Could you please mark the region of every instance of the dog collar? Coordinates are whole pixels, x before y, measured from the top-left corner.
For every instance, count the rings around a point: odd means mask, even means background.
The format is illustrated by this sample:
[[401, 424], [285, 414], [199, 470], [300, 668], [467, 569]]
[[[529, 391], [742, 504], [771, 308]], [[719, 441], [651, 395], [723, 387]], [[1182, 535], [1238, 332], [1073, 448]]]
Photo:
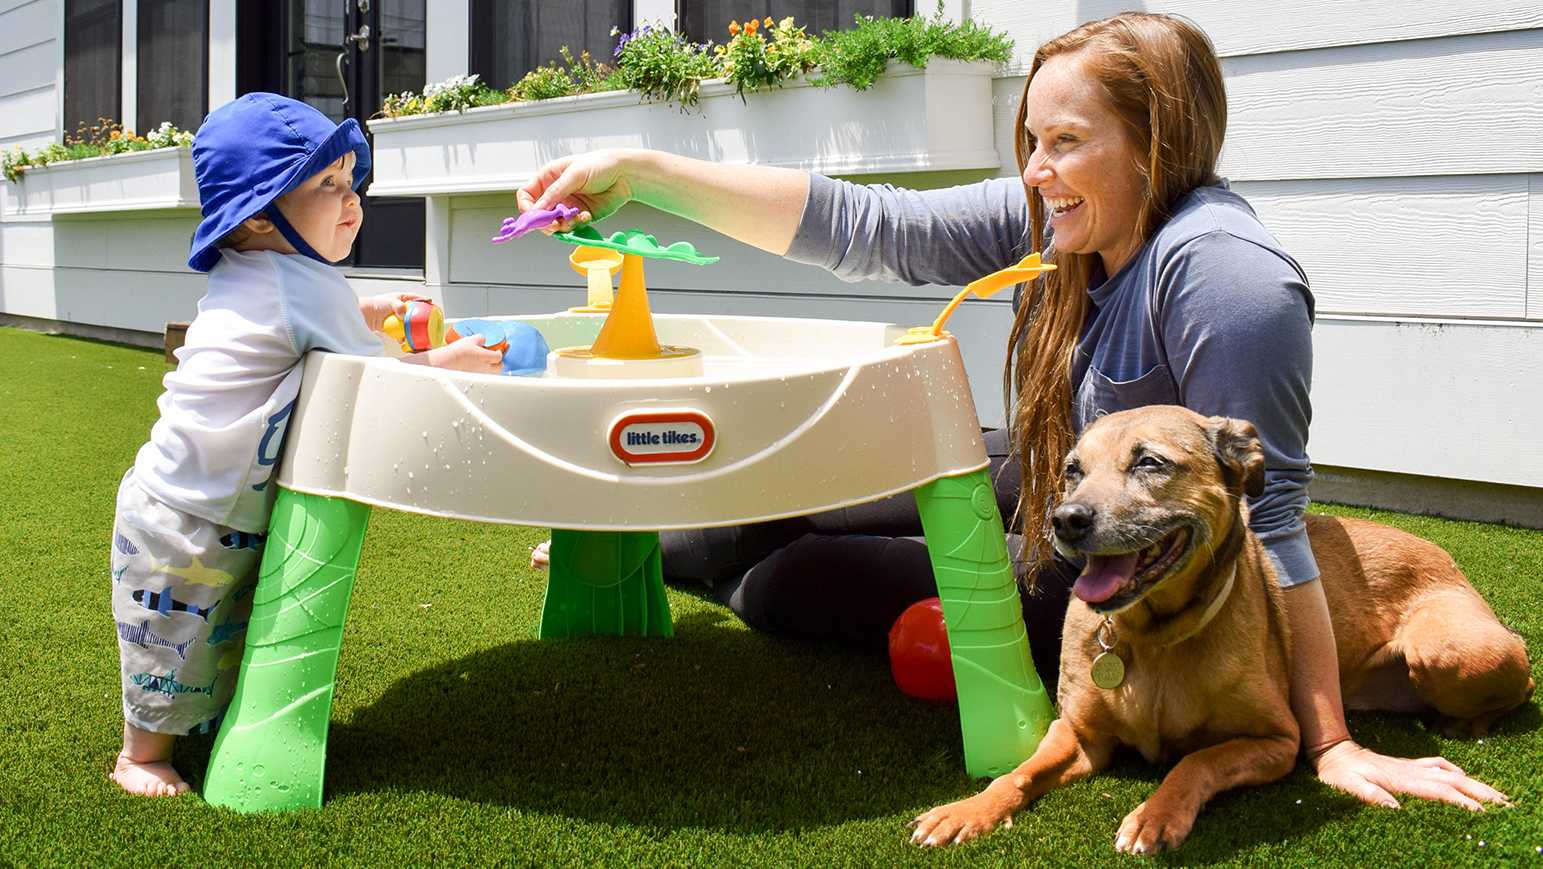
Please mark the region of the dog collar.
[[1235, 562], [1225, 581], [1222, 589], [1207, 607], [1196, 624], [1191, 627], [1179, 636], [1164, 644], [1165, 647], [1175, 645], [1196, 635], [1216, 616], [1230, 595], [1235, 583], [1236, 573]]
[[[1126, 671], [1125, 661], [1115, 650], [1118, 642], [1112, 617], [1106, 615], [1095, 633], [1096, 640], [1101, 650], [1092, 663], [1090, 670], [1091, 681], [1098, 687], [1107, 690], [1113, 690], [1123, 683]], [[1235, 562], [1220, 591], [1208, 605], [1198, 621], [1181, 635], [1166, 643], [1162, 647], [1175, 645], [1196, 635], [1216, 616], [1230, 595], [1235, 583], [1236, 567]]]

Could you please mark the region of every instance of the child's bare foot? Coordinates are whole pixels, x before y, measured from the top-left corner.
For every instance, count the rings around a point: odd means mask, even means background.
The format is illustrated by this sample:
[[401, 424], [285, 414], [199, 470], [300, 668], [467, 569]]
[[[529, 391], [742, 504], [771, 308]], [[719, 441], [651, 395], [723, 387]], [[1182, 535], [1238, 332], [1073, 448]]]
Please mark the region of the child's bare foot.
[[530, 560], [530, 568], [533, 570], [544, 570], [550, 567], [550, 552], [551, 540], [549, 539], [541, 543], [532, 549]]
[[153, 733], [125, 724], [124, 746], [117, 757], [114, 770], [109, 777], [128, 793], [143, 796], [175, 796], [189, 791], [190, 787], [170, 763], [171, 750], [176, 737], [170, 734]]

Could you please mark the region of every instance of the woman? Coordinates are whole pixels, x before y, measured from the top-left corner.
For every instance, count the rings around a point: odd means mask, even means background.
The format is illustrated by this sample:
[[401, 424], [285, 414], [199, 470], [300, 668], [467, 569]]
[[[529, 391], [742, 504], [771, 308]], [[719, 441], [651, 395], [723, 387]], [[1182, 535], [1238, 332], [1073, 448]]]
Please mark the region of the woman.
[[[1204, 414], [1248, 418], [1260, 431], [1266, 457], [1266, 492], [1251, 501], [1250, 527], [1261, 537], [1276, 569], [1296, 641], [1291, 688], [1305, 756], [1323, 781], [1373, 804], [1396, 806], [1395, 792], [1477, 808], [1505, 797], [1441, 758], [1406, 760], [1379, 755], [1352, 742], [1344, 721], [1332, 624], [1302, 520], [1311, 472], [1305, 449], [1310, 412], [1312, 299], [1303, 272], [1214, 171], [1225, 133], [1226, 101], [1220, 66], [1209, 40], [1194, 24], [1174, 16], [1128, 13], [1081, 26], [1038, 49], [1018, 114], [1017, 156], [1023, 183], [1003, 179], [947, 190], [918, 192], [851, 185], [793, 170], [712, 164], [646, 151], [607, 151], [554, 161], [518, 194], [521, 209], [563, 202], [584, 210], [578, 220], [599, 219], [632, 200], [690, 219], [769, 252], [828, 268], [840, 276], [956, 285], [1010, 264], [1028, 250], [1041, 250], [1060, 267], [1030, 286], [1016, 305], [1007, 376], [1015, 394], [1009, 437], [1017, 471], [998, 478], [1023, 526], [1022, 569], [1044, 597], [1024, 602], [1037, 663], [1046, 664], [1045, 623], [1055, 639], [1074, 571], [1054, 561], [1043, 527], [1058, 486], [1059, 464], [1083, 425], [1099, 414], [1151, 404], [1179, 403]], [[729, 604], [754, 626], [855, 638], [882, 631], [905, 603], [934, 594], [929, 567], [902, 502], [803, 520], [670, 539], [665, 572], [723, 580]], [[829, 536], [847, 530], [878, 532], [858, 537]]]

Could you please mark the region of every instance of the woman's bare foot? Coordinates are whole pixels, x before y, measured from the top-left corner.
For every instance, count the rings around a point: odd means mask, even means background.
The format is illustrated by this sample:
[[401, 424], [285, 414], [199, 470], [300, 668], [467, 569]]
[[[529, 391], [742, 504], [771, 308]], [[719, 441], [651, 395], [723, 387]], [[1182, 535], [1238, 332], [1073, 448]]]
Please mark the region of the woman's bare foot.
[[125, 724], [123, 749], [118, 754], [114, 769], [109, 777], [128, 793], [143, 796], [175, 796], [189, 791], [190, 787], [170, 763], [171, 750], [176, 739], [175, 735], [155, 733]]
[[530, 568], [533, 570], [544, 570], [549, 568], [550, 564], [550, 552], [551, 540], [546, 540], [532, 549], [530, 560]]

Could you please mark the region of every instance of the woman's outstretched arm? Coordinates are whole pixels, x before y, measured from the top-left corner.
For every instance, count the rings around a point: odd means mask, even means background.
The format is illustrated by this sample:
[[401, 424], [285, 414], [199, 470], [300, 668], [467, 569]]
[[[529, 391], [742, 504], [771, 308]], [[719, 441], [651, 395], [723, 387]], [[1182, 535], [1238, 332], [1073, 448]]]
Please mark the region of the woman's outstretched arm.
[[808, 195], [809, 174], [800, 170], [740, 164], [722, 164], [643, 149], [613, 149], [557, 159], [547, 164], [516, 195], [521, 212], [533, 207], [549, 208], [560, 202], [582, 209], [576, 220], [552, 228], [567, 228], [572, 224], [602, 219], [633, 200], [706, 226], [737, 240], [780, 256], [786, 252], [797, 230]]

